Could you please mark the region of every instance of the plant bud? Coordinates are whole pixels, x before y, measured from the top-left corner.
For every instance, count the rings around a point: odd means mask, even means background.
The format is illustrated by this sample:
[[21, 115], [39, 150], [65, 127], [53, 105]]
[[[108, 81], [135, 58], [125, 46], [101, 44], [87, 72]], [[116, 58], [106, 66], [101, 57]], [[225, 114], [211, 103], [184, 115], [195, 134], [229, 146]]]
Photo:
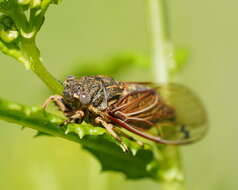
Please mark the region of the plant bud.
[[1, 32], [0, 30], [0, 36], [3, 41], [7, 43], [9, 43], [15, 40], [16, 38], [17, 40], [18, 35], [18, 31], [10, 30], [11, 31], [6, 31], [2, 30]]
[[31, 0], [31, 8], [33, 8], [40, 7], [42, 2], [42, 0]]
[[27, 5], [31, 3], [31, 0], [17, 0], [18, 4], [23, 5]]
[[19, 35], [18, 30], [17, 32], [15, 24], [11, 18], [5, 15], [2, 15], [0, 18], [0, 37], [4, 42], [9, 43], [17, 39]]

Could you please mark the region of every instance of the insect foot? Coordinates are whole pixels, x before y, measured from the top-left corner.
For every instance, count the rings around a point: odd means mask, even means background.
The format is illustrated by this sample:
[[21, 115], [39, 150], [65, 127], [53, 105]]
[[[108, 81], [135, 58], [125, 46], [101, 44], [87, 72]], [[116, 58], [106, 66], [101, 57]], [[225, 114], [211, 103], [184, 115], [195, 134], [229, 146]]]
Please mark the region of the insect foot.
[[119, 134], [121, 136], [122, 136], [136, 143], [141, 147], [143, 148], [144, 147], [144, 143], [142, 141], [138, 140], [127, 134], [119, 129], [115, 128], [115, 129], [118, 135]]
[[122, 140], [115, 131], [114, 128], [114, 126], [112, 124], [108, 123], [101, 118], [102, 117], [97, 117], [95, 120], [95, 121], [97, 124], [101, 124], [113, 138], [115, 138], [120, 144], [119, 146], [122, 148], [123, 152], [129, 152], [129, 150], [126, 144], [125, 143], [124, 144]]
[[123, 151], [123, 152], [128, 153], [129, 151], [128, 147], [127, 146], [127, 145], [122, 142], [120, 142], [120, 146]]
[[83, 118], [85, 115], [83, 111], [79, 110], [77, 111], [69, 117], [67, 117], [69, 118], [65, 120], [61, 125], [62, 126], [64, 126], [70, 123], [75, 123], [79, 124], [82, 123], [83, 119]]

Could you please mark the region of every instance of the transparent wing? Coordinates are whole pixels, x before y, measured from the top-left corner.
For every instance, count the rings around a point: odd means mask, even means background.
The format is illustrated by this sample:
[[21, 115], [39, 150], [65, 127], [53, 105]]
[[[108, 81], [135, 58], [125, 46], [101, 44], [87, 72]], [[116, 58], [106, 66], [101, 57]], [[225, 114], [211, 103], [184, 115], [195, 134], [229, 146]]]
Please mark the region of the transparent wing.
[[[200, 139], [205, 135], [207, 128], [207, 116], [204, 107], [196, 94], [186, 87], [178, 84], [162, 84], [158, 85], [151, 83], [146, 83], [144, 84], [146, 90], [141, 90], [135, 91], [123, 97], [122, 101], [118, 101], [116, 112], [111, 112], [111, 118], [114, 122], [130, 131], [148, 139], [161, 143], [170, 144], [186, 144], [191, 143]], [[141, 83], [130, 83], [130, 85], [141, 85]], [[130, 118], [128, 120], [128, 116], [133, 116], [134, 120]], [[140, 87], [139, 89], [144, 89]]]
[[181, 141], [181, 143], [192, 142], [201, 139], [205, 134], [207, 130], [207, 124], [208, 124], [206, 111], [201, 101], [196, 94], [186, 87], [182, 85], [176, 84], [168, 84], [166, 85], [160, 85], [157, 90], [160, 95], [166, 103], [174, 108], [176, 117], [174, 122], [167, 122], [165, 121], [157, 124], [159, 130], [159, 134], [163, 139], [170, 140]]

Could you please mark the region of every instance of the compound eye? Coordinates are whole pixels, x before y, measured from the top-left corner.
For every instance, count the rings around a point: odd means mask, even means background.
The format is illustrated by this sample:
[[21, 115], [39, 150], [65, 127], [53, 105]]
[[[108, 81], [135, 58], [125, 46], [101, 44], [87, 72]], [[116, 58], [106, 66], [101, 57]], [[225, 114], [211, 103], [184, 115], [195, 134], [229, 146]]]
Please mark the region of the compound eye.
[[84, 93], [83, 93], [81, 94], [80, 95], [80, 102], [83, 104], [89, 104], [90, 102], [90, 97], [88, 96]]
[[67, 80], [71, 80], [76, 78], [75, 77], [71, 75], [69, 75], [68, 77], [67, 75]]

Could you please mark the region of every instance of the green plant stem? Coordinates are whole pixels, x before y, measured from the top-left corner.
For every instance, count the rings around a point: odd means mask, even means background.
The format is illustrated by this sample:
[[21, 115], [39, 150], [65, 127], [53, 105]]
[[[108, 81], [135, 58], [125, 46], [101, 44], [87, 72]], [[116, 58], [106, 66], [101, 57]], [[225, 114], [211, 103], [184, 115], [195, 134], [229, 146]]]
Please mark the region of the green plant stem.
[[164, 190], [185, 190], [184, 177], [182, 170], [181, 165], [180, 153], [179, 148], [169, 145], [161, 145], [163, 146], [158, 146], [158, 151], [160, 152], [161, 158], [162, 160], [161, 161], [160, 180], [161, 189]]
[[150, 12], [150, 17], [152, 40], [152, 53], [153, 59], [152, 64], [153, 62], [155, 78], [156, 82], [165, 83], [169, 82], [168, 81], [168, 70], [167, 62], [168, 34], [168, 24], [166, 21], [165, 10], [165, 0], [149, 0]]
[[[168, 69], [169, 59], [169, 54], [171, 51], [168, 46], [170, 43], [169, 38], [168, 21], [166, 16], [167, 12], [166, 5], [166, 0], [150, 0], [149, 3], [150, 7], [151, 29], [152, 33], [153, 53], [153, 63], [156, 81], [160, 83], [167, 83], [169, 80], [169, 73]], [[157, 146], [158, 150], [162, 160], [161, 163], [161, 167], [160, 173], [161, 179], [160, 181], [162, 190], [184, 190], [185, 188], [184, 183], [184, 179], [181, 166], [180, 155], [178, 147], [165, 145]]]
[[37, 47], [35, 42], [35, 38], [34, 37], [32, 38], [23, 38], [21, 39], [22, 51], [24, 52], [26, 57], [30, 60], [30, 69], [47, 85], [53, 92], [57, 94], [61, 94], [63, 90], [63, 88], [62, 84], [53, 77], [47, 70], [42, 63], [39, 50]]

